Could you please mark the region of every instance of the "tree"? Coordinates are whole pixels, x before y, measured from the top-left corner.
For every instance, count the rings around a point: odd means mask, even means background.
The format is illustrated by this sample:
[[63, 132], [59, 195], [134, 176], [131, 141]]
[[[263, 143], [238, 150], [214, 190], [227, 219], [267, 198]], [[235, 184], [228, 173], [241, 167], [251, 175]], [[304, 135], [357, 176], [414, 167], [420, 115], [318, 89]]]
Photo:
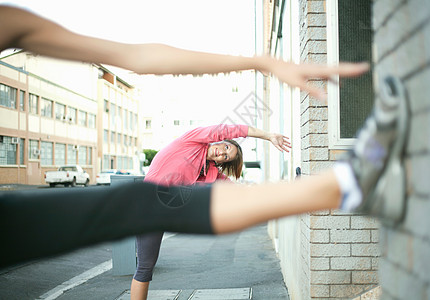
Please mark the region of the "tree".
[[158, 151], [151, 149], [143, 149], [143, 153], [144, 153], [146, 158], [144, 162], [144, 166], [149, 166], [151, 163], [154, 157], [158, 152]]

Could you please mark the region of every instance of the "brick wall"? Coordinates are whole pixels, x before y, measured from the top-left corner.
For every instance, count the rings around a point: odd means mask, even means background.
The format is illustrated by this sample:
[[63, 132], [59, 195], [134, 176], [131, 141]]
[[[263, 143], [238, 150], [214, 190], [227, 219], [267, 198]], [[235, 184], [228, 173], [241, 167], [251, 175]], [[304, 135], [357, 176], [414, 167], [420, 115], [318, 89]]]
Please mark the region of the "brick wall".
[[380, 78], [388, 74], [392, 74], [401, 78], [404, 83], [409, 95], [412, 118], [406, 156], [408, 188], [406, 217], [403, 223], [396, 227], [382, 227], [380, 231], [380, 243], [382, 255], [380, 261], [380, 281], [383, 299], [430, 299], [430, 186], [429, 182], [430, 174], [430, 2], [425, 0], [411, 0], [405, 1], [379, 0], [374, 2], [373, 9], [373, 28], [375, 32], [374, 47], [375, 77]]
[[[322, 299], [351, 298], [365, 291], [370, 289], [378, 284], [378, 225], [375, 220], [359, 216], [341, 213], [337, 211], [328, 211], [310, 215], [308, 227], [309, 235], [309, 269], [304, 273], [309, 274], [310, 288], [309, 294], [302, 292], [302, 299]], [[315, 174], [331, 166], [341, 151], [329, 148], [328, 141], [328, 110], [327, 103], [312, 98], [302, 91], [301, 98], [302, 167], [303, 174], [308, 175]], [[327, 63], [326, 24], [326, 10], [325, 1], [302, 1], [300, 3], [300, 38], [301, 60], [306, 62]], [[317, 86], [326, 87], [326, 82], [316, 80], [310, 83]]]

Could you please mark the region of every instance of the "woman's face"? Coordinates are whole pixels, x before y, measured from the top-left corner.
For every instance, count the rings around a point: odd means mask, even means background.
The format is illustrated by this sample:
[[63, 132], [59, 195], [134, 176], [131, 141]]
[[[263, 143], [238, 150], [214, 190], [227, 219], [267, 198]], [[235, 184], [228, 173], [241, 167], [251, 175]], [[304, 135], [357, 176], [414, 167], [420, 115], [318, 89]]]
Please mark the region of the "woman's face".
[[237, 155], [237, 147], [227, 142], [220, 142], [211, 144], [210, 143], [207, 154], [207, 159], [213, 161], [217, 163], [222, 163], [231, 161], [235, 159]]

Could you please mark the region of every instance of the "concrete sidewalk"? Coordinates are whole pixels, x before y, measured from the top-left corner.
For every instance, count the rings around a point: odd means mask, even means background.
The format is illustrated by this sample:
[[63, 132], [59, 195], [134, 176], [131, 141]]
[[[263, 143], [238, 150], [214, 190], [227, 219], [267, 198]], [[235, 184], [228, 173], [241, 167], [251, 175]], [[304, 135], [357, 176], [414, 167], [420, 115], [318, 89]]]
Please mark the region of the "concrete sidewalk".
[[[267, 233], [266, 225], [262, 225], [242, 232], [229, 235], [217, 236], [208, 236], [176, 234], [163, 241], [159, 260], [156, 267], [153, 280], [150, 286], [150, 300], [163, 300], [172, 299], [183, 300], [187, 299], [194, 300], [215, 299], [222, 300], [233, 299], [288, 300], [288, 294], [283, 281], [278, 260]], [[55, 299], [63, 300], [70, 299], [130, 299], [129, 290], [132, 276], [114, 276], [111, 269], [65, 292]]]

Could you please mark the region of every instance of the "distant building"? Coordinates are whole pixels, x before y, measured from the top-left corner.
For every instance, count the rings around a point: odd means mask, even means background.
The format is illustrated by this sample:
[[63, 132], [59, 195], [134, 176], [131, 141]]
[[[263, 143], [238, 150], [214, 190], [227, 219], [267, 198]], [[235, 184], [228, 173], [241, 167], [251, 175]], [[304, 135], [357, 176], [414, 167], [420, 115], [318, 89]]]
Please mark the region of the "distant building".
[[132, 86], [118, 78], [104, 66], [86, 63], [71, 62], [36, 56], [26, 52], [20, 52], [6, 57], [0, 60], [0, 183], [44, 184], [44, 172], [65, 164], [79, 164], [89, 173], [92, 184], [98, 171], [106, 168], [139, 169], [138, 152], [139, 139], [138, 122], [139, 106]]

